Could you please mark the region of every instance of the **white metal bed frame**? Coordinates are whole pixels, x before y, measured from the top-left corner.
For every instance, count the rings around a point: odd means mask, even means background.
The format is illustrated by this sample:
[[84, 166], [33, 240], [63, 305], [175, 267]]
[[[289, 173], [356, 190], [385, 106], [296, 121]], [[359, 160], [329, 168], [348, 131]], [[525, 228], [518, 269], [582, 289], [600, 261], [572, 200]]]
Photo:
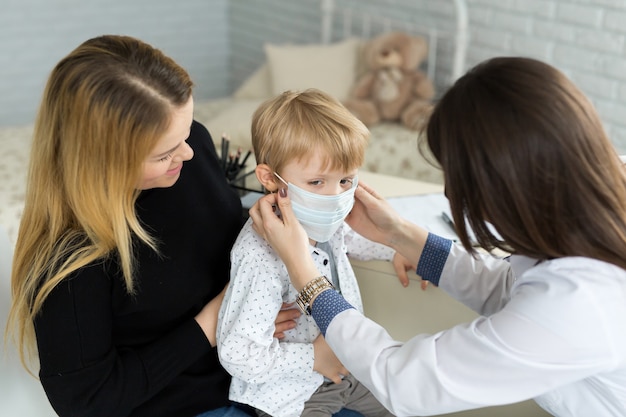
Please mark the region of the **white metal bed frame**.
[[429, 53], [426, 71], [429, 78], [434, 81], [437, 67], [438, 41], [446, 38], [452, 46], [452, 59], [449, 75], [444, 83], [450, 85], [464, 73], [469, 39], [468, 14], [466, 0], [450, 0], [454, 3], [455, 14], [454, 31], [447, 31], [435, 27], [425, 28], [421, 25], [417, 28], [409, 21], [399, 21], [380, 16], [374, 16], [365, 12], [346, 8], [340, 8], [336, 5], [335, 0], [321, 0], [321, 43], [330, 43], [333, 38], [334, 22], [338, 15], [342, 20], [343, 38], [353, 35], [353, 22], [358, 19], [361, 29], [358, 35], [364, 38], [372, 37], [371, 28], [374, 21], [388, 30], [404, 28], [409, 32], [416, 32], [426, 37], [429, 44]]

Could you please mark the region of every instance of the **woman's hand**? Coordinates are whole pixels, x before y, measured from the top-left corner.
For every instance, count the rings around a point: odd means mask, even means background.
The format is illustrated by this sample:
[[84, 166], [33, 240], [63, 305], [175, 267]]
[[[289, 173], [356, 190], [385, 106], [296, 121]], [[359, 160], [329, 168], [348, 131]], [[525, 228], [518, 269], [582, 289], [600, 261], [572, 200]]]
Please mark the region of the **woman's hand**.
[[293, 305], [295, 303], [283, 303], [282, 307], [277, 316], [275, 323], [275, 330], [274, 337], [279, 339], [283, 339], [285, 337], [284, 332], [296, 327], [296, 320], [300, 317], [301, 313], [299, 309]]
[[[196, 315], [195, 319], [203, 330], [212, 347], [215, 347], [217, 343], [216, 338], [216, 332], [219, 312], [228, 284], [227, 284], [219, 294], [206, 304], [204, 308]], [[296, 319], [302, 314], [297, 308], [293, 308], [293, 304], [284, 303], [276, 318], [275, 325], [275, 330], [274, 337], [281, 339], [285, 337], [284, 332], [296, 327]]]
[[326, 342], [323, 336], [321, 334], [313, 341], [314, 353], [314, 363], [313, 370], [321, 374], [332, 381], [336, 384], [341, 383], [342, 377], [348, 375], [348, 371], [338, 359]]
[[216, 346], [216, 333], [219, 310], [227, 288], [229, 284], [227, 284], [220, 293], [205, 305], [195, 318], [198, 323], [204, 332], [212, 347]]
[[[279, 193], [269, 194], [259, 199], [249, 211], [250, 216], [253, 221], [253, 228], [262, 237], [267, 240], [285, 264], [293, 284], [297, 291], [301, 290], [307, 282], [320, 275], [312, 259], [309, 248], [309, 238], [294, 214], [285, 188], [281, 188]], [[276, 213], [276, 207], [280, 212], [280, 217]]]

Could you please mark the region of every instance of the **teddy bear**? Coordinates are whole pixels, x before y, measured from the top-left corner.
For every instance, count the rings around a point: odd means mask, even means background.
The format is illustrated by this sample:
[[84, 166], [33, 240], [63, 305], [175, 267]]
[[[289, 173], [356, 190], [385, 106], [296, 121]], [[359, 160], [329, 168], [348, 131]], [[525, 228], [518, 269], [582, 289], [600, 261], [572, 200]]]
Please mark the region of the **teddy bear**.
[[413, 36], [403, 32], [388, 32], [377, 36], [366, 43], [363, 52], [363, 58], [367, 71], [356, 82], [348, 99], [343, 104], [368, 127], [383, 121], [398, 121], [410, 129], [418, 130], [432, 108], [431, 101], [435, 94], [434, 84], [419, 67], [427, 56], [428, 50], [427, 42], [423, 37]]

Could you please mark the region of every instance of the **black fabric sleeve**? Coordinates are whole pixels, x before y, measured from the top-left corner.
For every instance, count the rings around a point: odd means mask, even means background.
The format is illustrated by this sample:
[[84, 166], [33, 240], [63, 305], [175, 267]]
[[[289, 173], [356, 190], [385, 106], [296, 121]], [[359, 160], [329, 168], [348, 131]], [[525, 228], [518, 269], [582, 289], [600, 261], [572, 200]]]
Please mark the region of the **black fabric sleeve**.
[[46, 301], [44, 309], [36, 320], [38, 345], [41, 365], [40, 378], [55, 411], [62, 416], [127, 416], [136, 407], [159, 392], [176, 376], [210, 350], [210, 345], [195, 320], [190, 319], [172, 331], [151, 343], [140, 346], [115, 346], [113, 342], [111, 280], [104, 273], [101, 266], [93, 266], [84, 269], [76, 276], [61, 283]]
[[60, 416], [152, 417], [156, 415], [190, 417], [228, 404], [229, 376], [220, 365], [217, 354], [194, 319], [203, 306], [222, 290], [229, 277], [229, 252], [241, 226], [241, 204], [236, 192], [229, 187], [219, 163], [212, 139], [205, 127], [195, 121], [187, 141], [194, 150], [194, 158], [184, 164], [180, 177], [174, 186], [142, 191], [136, 205], [138, 215], [146, 230], [158, 240], [159, 254], [137, 241], [136, 248], [136, 294], [128, 295], [114, 254], [108, 259], [82, 268], [58, 285], [46, 300], [34, 322], [40, 359], [40, 379], [52, 406]]

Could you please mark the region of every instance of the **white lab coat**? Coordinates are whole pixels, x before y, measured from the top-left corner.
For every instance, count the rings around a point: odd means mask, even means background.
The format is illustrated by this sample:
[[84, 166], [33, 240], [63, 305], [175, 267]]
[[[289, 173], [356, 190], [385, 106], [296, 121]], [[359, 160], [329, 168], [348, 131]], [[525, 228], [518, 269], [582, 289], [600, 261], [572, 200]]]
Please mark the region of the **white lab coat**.
[[[325, 337], [344, 365], [396, 416], [432, 415], [474, 408], [512, 403], [532, 398], [547, 411], [558, 416], [626, 416], [626, 271], [611, 264], [587, 258], [571, 257], [538, 263], [534, 260], [512, 256], [509, 262], [486, 256], [475, 260], [459, 246], [452, 245], [441, 274], [439, 287], [483, 316], [472, 321], [432, 335], [420, 334], [405, 343], [394, 341], [385, 330], [353, 309], [345, 310], [331, 319]], [[415, 319], [428, 320], [428, 316]]]

